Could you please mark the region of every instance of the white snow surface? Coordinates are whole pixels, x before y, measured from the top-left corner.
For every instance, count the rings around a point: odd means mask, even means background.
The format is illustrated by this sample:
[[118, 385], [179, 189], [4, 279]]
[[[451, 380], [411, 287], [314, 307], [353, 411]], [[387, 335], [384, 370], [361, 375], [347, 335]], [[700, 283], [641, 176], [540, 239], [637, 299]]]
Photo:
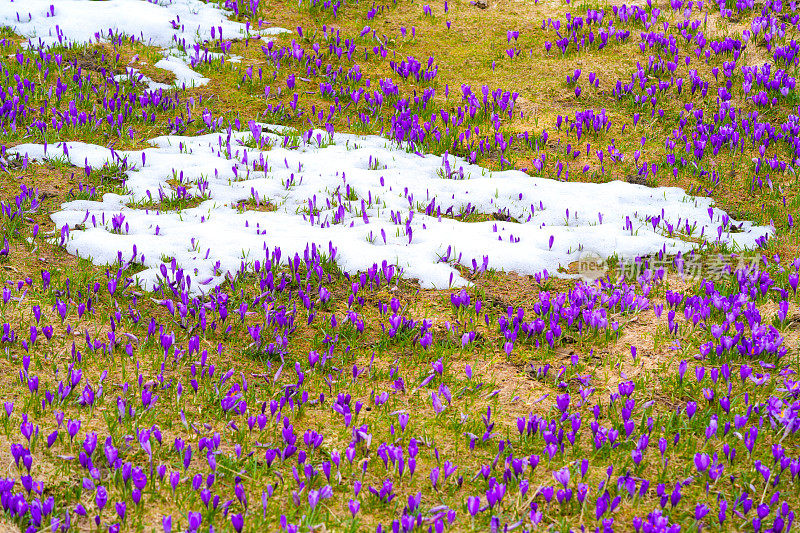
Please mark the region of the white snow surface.
[[[22, 35], [47, 45], [59, 43], [59, 35], [66, 42], [86, 43], [97, 40], [96, 33], [100, 33], [102, 38], [108, 38], [108, 32], [122, 33], [141, 39], [147, 44], [167, 48], [173, 47], [178, 39], [185, 39], [187, 45], [211, 40], [211, 27], [217, 32], [221, 26], [223, 38], [242, 37], [245, 33], [245, 24], [228, 20], [229, 11], [220, 9], [215, 4], [193, 0], [0, 0], [0, 25], [9, 26]], [[251, 27], [251, 32], [265, 35], [288, 31], [280, 28], [267, 28], [257, 31]]]
[[155, 63], [156, 67], [170, 71], [175, 75], [174, 84], [179, 87], [201, 86], [208, 83], [211, 79], [202, 76], [193, 70], [186, 64], [185, 60], [179, 57], [171, 55]]
[[[665, 221], [677, 226], [696, 225], [693, 235], [715, 242], [725, 213], [713, 207], [711, 198], [692, 197], [679, 188], [653, 188], [617, 181], [601, 184], [575, 183], [532, 177], [519, 171], [492, 172], [452, 156], [447, 159], [451, 171], [463, 170], [464, 179], [444, 179], [443, 157], [410, 153], [380, 137], [335, 134], [327, 147], [328, 133], [315, 131], [310, 143], [283, 147], [286, 131], [280, 126], [250, 124], [256, 134], [271, 141], [271, 149], [255, 150], [251, 131], [206, 134], [198, 137], [164, 136], [150, 140], [153, 147], [143, 151], [113, 152], [105, 147], [77, 142], [43, 145], [25, 144], [10, 150], [31, 159], [66, 158], [77, 166], [101, 167], [105, 162], [127, 160], [127, 195], [105, 194], [101, 201], [79, 200], [66, 203], [52, 217], [57, 227], [70, 226], [67, 251], [103, 264], [132, 259], [147, 268], [135, 276], [146, 288], [156, 285], [162, 263], [173, 260], [193, 278], [192, 290], [202, 293], [224, 281], [226, 273], [238, 271], [242, 262], [264, 261], [265, 250], [281, 249], [284, 260], [314, 243], [326, 254], [334, 246], [336, 264], [351, 274], [386, 261], [401, 267], [407, 277], [417, 278], [425, 288], [444, 288], [468, 284], [452, 266], [457, 262], [470, 268], [488, 258], [488, 267], [531, 275], [547, 269], [551, 274], [590, 253], [605, 257], [632, 258], [664, 250], [667, 254], [690, 251], [697, 244], [666, 233]], [[198, 183], [206, 182], [205, 199], [196, 207], [175, 211], [141, 203], [171, 192], [168, 181], [179, 175], [193, 194], [199, 195]], [[759, 237], [772, 234], [774, 229], [731, 220], [719, 239], [736, 248], [751, 248]], [[469, 205], [487, 216], [504, 209], [514, 220], [467, 222], [445, 216], [428, 216], [423, 212], [433, 199], [443, 214], [451, 207], [456, 215]], [[254, 194], [275, 207], [274, 211], [255, 210]], [[113, 232], [111, 218], [124, 214], [122, 233]], [[343, 217], [335, 221], [338, 205], [344, 208]], [[314, 207], [315, 217], [309, 218], [309, 202]], [[660, 217], [655, 231], [651, 217]], [[249, 199], [250, 207], [235, 207]]]
[[[224, 39], [243, 37], [247, 32], [245, 24], [228, 20], [229, 11], [219, 9], [216, 5], [195, 0], [0, 0], [0, 26], [10, 26], [16, 32], [30, 39], [34, 46], [46, 46], [58, 43], [86, 43], [110, 38], [109, 33], [133, 36], [147, 44], [171, 50], [170, 55], [157, 63], [157, 67], [171, 71], [176, 74], [175, 86], [200, 86], [210, 81], [190, 68], [187, 56], [175, 48], [179, 41], [185, 40], [186, 46], [212, 40], [211, 31], [213, 26], [216, 38], [220, 37], [220, 28]], [[257, 29], [250, 27], [250, 34], [270, 35], [290, 31], [276, 27]], [[163, 88], [167, 86], [150, 82], [150, 89]]]

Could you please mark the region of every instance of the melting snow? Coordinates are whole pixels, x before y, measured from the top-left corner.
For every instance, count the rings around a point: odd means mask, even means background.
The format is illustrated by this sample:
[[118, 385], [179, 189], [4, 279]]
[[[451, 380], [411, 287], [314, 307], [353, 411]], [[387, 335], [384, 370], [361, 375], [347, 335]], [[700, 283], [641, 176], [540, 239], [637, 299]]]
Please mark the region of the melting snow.
[[[285, 146], [285, 130], [280, 126], [250, 124], [253, 131], [192, 137], [166, 136], [151, 140], [152, 148], [143, 151], [115, 152], [100, 146], [75, 142], [41, 145], [21, 145], [11, 150], [34, 159], [65, 157], [75, 165], [98, 168], [106, 162], [126, 160], [129, 166], [126, 195], [106, 194], [101, 201], [71, 201], [51, 217], [58, 226], [69, 225], [68, 251], [102, 264], [131, 259], [147, 267], [135, 277], [148, 288], [156, 282], [161, 264], [172, 259], [194, 278], [193, 289], [204, 291], [222, 282], [226, 273], [238, 271], [243, 261], [263, 260], [266, 248], [280, 247], [285, 258], [315, 244], [328, 254], [335, 248], [335, 261], [345, 272], [364, 270], [384, 260], [402, 267], [407, 276], [419, 279], [423, 287], [443, 288], [467, 284], [454, 267], [454, 263], [532, 274], [546, 269], [552, 273], [590, 253], [628, 258], [664, 251], [669, 254], [688, 251], [697, 246], [680, 231], [694, 225], [693, 236], [715, 241], [726, 213], [713, 207], [711, 198], [691, 197], [679, 188], [651, 188], [617, 181], [603, 184], [569, 183], [533, 177], [519, 171], [493, 172], [450, 156], [445, 165], [442, 157], [409, 153], [380, 137], [314, 132], [309, 143]], [[168, 181], [177, 177], [189, 186], [189, 193], [206, 198], [196, 207], [176, 211], [144, 209], [143, 202], [172, 194]], [[773, 229], [730, 220], [719, 240], [737, 248], [751, 247]], [[503, 210], [512, 220], [469, 222], [437, 214], [458, 213], [472, 209], [487, 216]], [[274, 211], [254, 210], [255, 200], [273, 205]], [[261, 150], [252, 148], [255, 136], [272, 145]], [[667, 234], [667, 222], [676, 228], [672, 237]], [[250, 208], [236, 207], [249, 200]]]
[[[16, 32], [30, 39], [34, 46], [45, 46], [60, 43], [85, 43], [109, 38], [109, 30], [113, 35], [123, 34], [134, 37], [150, 45], [171, 49], [170, 55], [155, 65], [176, 73], [176, 85], [197, 86], [205, 84], [208, 80], [188, 67], [188, 56], [175, 48], [179, 41], [185, 41], [186, 47], [208, 41], [222, 37], [228, 39], [245, 35], [247, 30], [244, 24], [227, 19], [229, 13], [213, 5], [196, 0], [108, 0], [104, 1], [90, 0], [0, 0], [0, 26], [10, 26]], [[257, 30], [251, 28], [250, 34], [270, 35], [289, 31], [274, 27]], [[164, 86], [151, 82], [149, 88], [156, 88]]]

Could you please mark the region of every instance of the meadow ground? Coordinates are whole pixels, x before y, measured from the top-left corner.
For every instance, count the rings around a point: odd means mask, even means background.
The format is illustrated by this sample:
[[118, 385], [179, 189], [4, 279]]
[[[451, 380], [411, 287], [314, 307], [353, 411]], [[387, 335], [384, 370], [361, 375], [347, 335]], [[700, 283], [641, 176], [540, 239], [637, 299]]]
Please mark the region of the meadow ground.
[[[10, 25], [0, 34], [2, 155], [0, 232], [0, 382], [5, 408], [0, 414], [0, 524], [11, 530], [419, 531], [591, 530], [608, 531], [789, 531], [800, 499], [793, 483], [800, 470], [798, 353], [800, 244], [798, 238], [800, 101], [794, 85], [800, 57], [795, 3], [669, 1], [633, 3], [490, 0], [487, 8], [468, 2], [225, 1], [230, 20], [247, 25], [246, 35], [219, 35], [177, 45], [208, 84], [152, 92], [138, 75], [170, 85], [176, 74], [156, 67], [161, 51], [122, 34], [106, 35], [101, 42], [33, 47]], [[247, 154], [321, 149], [334, 132], [384, 136], [399, 150], [460, 157], [491, 171], [514, 169], [561, 182], [623, 182], [648, 187], [676, 186], [714, 203], [713, 230], [701, 234], [695, 221], [648, 216], [634, 232], [692, 244], [693, 253], [602, 258], [600, 279], [568, 278], [588, 268], [580, 259], [543, 274], [510, 272], [445, 256], [441, 261], [469, 283], [465, 288], [430, 289], [386, 262], [360, 272], [344, 272], [328, 247], [242, 258], [241, 268], [213, 268], [213, 289], [198, 292], [199, 278], [166, 253], [155, 270], [135, 252], [104, 265], [75, 255], [70, 243], [91, 234], [88, 220], [56, 225], [63, 203], [121, 194], [129, 221], [146, 208], [185, 221], [208, 199], [200, 182], [166, 175], [160, 197], [136, 198], [137, 158], [99, 164], [56, 157], [34, 159], [13, 153], [23, 143], [81, 141], [120, 151], [152, 150], [148, 140], [165, 135], [219, 135], [219, 154], [227, 168]], [[410, 202], [396, 233], [411, 244], [411, 212], [469, 224], [524, 224], [511, 210], [446, 209]], [[313, 219], [341, 208], [369, 223], [373, 198], [349, 187], [297, 214]], [[228, 210], [270, 216], [280, 210], [279, 199], [254, 193]], [[732, 244], [744, 227], [734, 220], [775, 228], [745, 251]], [[111, 249], [129, 231], [109, 217], [97, 244]], [[443, 163], [440, 180], [459, 182], [458, 171]], [[273, 26], [293, 30], [267, 37], [256, 32]], [[155, 287], [133, 281], [152, 269]], [[370, 157], [368, 170], [380, 173], [382, 164]], [[249, 162], [254, 174], [270, 167]]]

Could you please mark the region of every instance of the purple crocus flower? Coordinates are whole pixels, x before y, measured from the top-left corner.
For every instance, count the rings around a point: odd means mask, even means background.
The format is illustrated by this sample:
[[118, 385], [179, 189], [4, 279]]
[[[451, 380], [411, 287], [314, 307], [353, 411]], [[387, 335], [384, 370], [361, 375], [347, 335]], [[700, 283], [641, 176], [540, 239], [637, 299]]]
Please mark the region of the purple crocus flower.
[[119, 519], [123, 521], [125, 520], [125, 509], [126, 507], [125, 502], [118, 502], [114, 504], [114, 508], [117, 512], [117, 515], [119, 515]]
[[95, 496], [95, 502], [97, 506], [100, 511], [104, 508], [107, 503], [108, 499], [108, 494], [107, 489], [103, 486], [98, 486]]
[[348, 506], [352, 517], [355, 517], [358, 513], [360, 509], [360, 503], [358, 500], [350, 499], [349, 502]]
[[569, 406], [570, 402], [570, 397], [569, 393], [565, 393], [557, 396], [556, 401], [556, 406], [562, 413], [566, 412]]
[[696, 505], [694, 513], [695, 520], [698, 521], [702, 520], [708, 513], [709, 509], [707, 505], [702, 503]]
[[710, 459], [708, 455], [704, 453], [697, 453], [694, 458], [694, 462], [696, 467], [699, 472], [703, 472], [709, 467], [710, 463]]
[[244, 524], [244, 517], [240, 512], [235, 514], [231, 515], [231, 523], [236, 532], [239, 533], [241, 532]]
[[480, 509], [480, 496], [470, 496], [467, 500], [467, 508], [470, 515], [474, 517], [478, 513]]
[[556, 481], [562, 484], [565, 490], [569, 484], [570, 480], [570, 473], [569, 468], [565, 467], [561, 469], [552, 473], [553, 476]]
[[431, 392], [432, 405], [435, 412], [437, 414], [441, 413], [444, 409], [444, 407], [436, 392]]

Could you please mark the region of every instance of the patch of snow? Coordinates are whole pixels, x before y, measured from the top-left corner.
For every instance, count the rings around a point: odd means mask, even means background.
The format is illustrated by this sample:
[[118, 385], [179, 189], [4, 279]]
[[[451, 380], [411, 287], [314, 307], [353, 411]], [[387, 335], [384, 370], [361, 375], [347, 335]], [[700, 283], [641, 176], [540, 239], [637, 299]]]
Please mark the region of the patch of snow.
[[[188, 57], [175, 48], [180, 41], [187, 46], [212, 40], [212, 27], [216, 38], [236, 38], [246, 36], [247, 30], [245, 24], [227, 19], [230, 12], [199, 0], [15, 0], [0, 0], [0, 26], [8, 26], [21, 35], [30, 39], [33, 46], [46, 46], [58, 43], [88, 43], [109, 38], [109, 33], [133, 36], [147, 44], [172, 50], [167, 57], [155, 65], [175, 73], [177, 86], [202, 86], [209, 80], [190, 68]], [[282, 28], [250, 29], [250, 35], [273, 35], [289, 31]], [[152, 82], [148, 88], [168, 88], [172, 86]]]
[[[49, 45], [61, 42], [72, 42], [85, 43], [108, 37], [109, 30], [116, 34], [121, 33], [143, 40], [145, 44], [171, 49], [179, 40], [185, 40], [187, 45], [211, 40], [211, 29], [215, 27], [215, 37], [219, 38], [219, 27], [224, 38], [240, 37], [245, 35], [245, 24], [228, 20], [230, 12], [199, 0], [58, 0], [1, 0], [0, 5], [0, 25], [9, 26], [22, 35]], [[266, 35], [287, 31], [279, 28], [267, 28], [261, 31], [253, 32]]]
[[168, 90], [173, 86], [167, 84], [156, 82], [143, 74], [137, 69], [129, 66], [126, 70], [126, 74], [122, 74], [113, 76], [114, 81], [122, 81], [129, 80], [146, 85], [148, 90], [157, 90], [161, 89]]
[[155, 63], [155, 67], [170, 71], [175, 75], [174, 85], [180, 87], [196, 87], [204, 85], [208, 83], [210, 79], [202, 76], [190, 68], [184, 59], [173, 55], [170, 55]]
[[[384, 261], [401, 266], [406, 276], [419, 279], [423, 287], [443, 288], [467, 284], [454, 267], [455, 262], [468, 268], [488, 262], [488, 268], [532, 274], [547, 270], [552, 274], [589, 253], [605, 257], [632, 258], [649, 254], [687, 252], [698, 246], [676, 229], [672, 237], [665, 231], [667, 221], [677, 228], [694, 225], [692, 236], [715, 242], [726, 213], [713, 207], [712, 199], [690, 196], [680, 188], [653, 188], [616, 181], [602, 184], [563, 182], [533, 177], [519, 171], [492, 172], [458, 158], [410, 153], [380, 137], [314, 132], [309, 143], [283, 147], [287, 131], [280, 126], [250, 124], [252, 131], [191, 137], [167, 136], [151, 139], [152, 149], [117, 153], [100, 146], [76, 142], [45, 146], [28, 144], [9, 150], [34, 159], [65, 157], [75, 165], [97, 168], [107, 162], [125, 160], [129, 164], [126, 195], [105, 194], [102, 201], [73, 201], [51, 216], [57, 227], [70, 226], [67, 250], [100, 264], [133, 259], [147, 268], [135, 276], [145, 287], [155, 285], [164, 258], [171, 258], [193, 278], [195, 290], [204, 291], [222, 282], [226, 273], [239, 270], [241, 263], [264, 259], [266, 248], [281, 247], [284, 259], [314, 244], [324, 252], [335, 248], [335, 262], [345, 271], [353, 273]], [[141, 203], [159, 197], [159, 189], [170, 195], [169, 179], [179, 176], [195, 196], [205, 191], [205, 201], [181, 212], [141, 208]], [[731, 220], [718, 239], [735, 248], [752, 248], [760, 237], [772, 234], [774, 229]], [[482, 222], [465, 222], [453, 217], [424, 214], [432, 201], [443, 213], [469, 211], [487, 215]], [[268, 200], [275, 211], [241, 210], [236, 205], [255, 198], [256, 194], [262, 203]], [[271, 149], [249, 149], [255, 135], [270, 141]], [[125, 216], [120, 232], [113, 232], [112, 217]], [[513, 221], [491, 220], [492, 213], [505, 211]]]

